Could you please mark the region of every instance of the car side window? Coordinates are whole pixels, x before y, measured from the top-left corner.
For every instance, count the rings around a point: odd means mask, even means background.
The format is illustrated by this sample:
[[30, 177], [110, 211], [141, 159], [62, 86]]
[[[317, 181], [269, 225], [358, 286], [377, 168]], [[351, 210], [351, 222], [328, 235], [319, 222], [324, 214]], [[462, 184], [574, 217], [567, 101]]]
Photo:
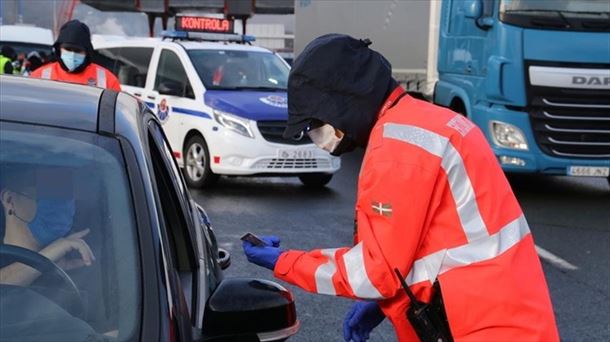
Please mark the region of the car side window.
[[177, 54], [170, 50], [164, 49], [161, 53], [155, 79], [154, 90], [158, 91], [160, 94], [164, 94], [182, 97], [195, 98], [193, 90], [191, 86], [186, 72]]
[[117, 48], [101, 49], [97, 50], [98, 54], [99, 64], [105, 67], [115, 74], [122, 85], [144, 88], [149, 67], [153, 52], [153, 48], [141, 47], [126, 47], [122, 48]]
[[168, 240], [167, 244], [171, 253], [172, 263], [179, 276], [185, 298], [191, 309], [193, 304], [193, 291], [196, 279], [194, 274], [198, 267], [196, 251], [196, 245], [191, 234], [194, 225], [187, 194], [186, 194], [182, 178], [178, 178], [174, 173], [175, 161], [169, 153], [165, 137], [160, 127], [155, 121], [150, 121], [148, 129], [148, 134], [150, 157], [154, 175], [154, 182], [157, 192], [157, 206], [160, 211], [159, 216]]

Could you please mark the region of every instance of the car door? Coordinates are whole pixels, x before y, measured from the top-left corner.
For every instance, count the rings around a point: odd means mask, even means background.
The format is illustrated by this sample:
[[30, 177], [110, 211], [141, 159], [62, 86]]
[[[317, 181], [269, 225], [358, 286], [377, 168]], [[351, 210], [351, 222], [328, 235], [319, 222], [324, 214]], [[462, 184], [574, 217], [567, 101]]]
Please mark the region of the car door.
[[152, 47], [114, 47], [110, 48], [101, 48], [97, 50], [96, 61], [97, 62], [111, 71], [119, 80], [122, 90], [131, 94], [140, 99], [143, 99], [143, 96], [154, 48]]
[[214, 235], [206, 230], [209, 223], [205, 214], [190, 198], [188, 191], [178, 167], [171, 153], [170, 147], [161, 128], [156, 121], [152, 120], [148, 122], [148, 129], [150, 157], [153, 168], [154, 178], [153, 184], [157, 191], [157, 206], [160, 210], [159, 214], [168, 253], [171, 267], [176, 294], [186, 306], [188, 317], [183, 324], [185, 328], [187, 320], [196, 328], [201, 329], [205, 302], [209, 294], [215, 287], [220, 280], [221, 275], [214, 261], [217, 255], [211, 248], [211, 240]]
[[159, 52], [151, 88], [147, 89], [145, 101], [158, 117], [169, 140], [175, 158], [181, 159], [183, 142], [189, 128], [197, 127], [191, 120], [197, 120], [200, 115], [203, 104], [202, 94], [197, 95], [194, 89], [199, 89], [196, 77], [190, 78], [189, 74], [196, 75], [191, 66], [188, 57], [184, 52], [171, 46], [161, 47]]

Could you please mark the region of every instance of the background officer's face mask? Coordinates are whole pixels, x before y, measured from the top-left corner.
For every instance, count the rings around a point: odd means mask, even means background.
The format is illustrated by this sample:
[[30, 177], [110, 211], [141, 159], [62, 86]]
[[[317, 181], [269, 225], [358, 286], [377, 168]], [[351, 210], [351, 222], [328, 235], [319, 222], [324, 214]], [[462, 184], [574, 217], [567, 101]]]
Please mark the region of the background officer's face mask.
[[329, 124], [325, 124], [321, 126], [316, 128], [310, 129], [307, 133], [313, 143], [322, 149], [330, 153], [334, 151], [341, 142], [343, 135], [340, 131], [335, 130], [335, 128]]
[[73, 71], [77, 68], [84, 63], [86, 56], [84, 53], [79, 53], [72, 51], [67, 50], [62, 48], [61, 51], [61, 57], [62, 61], [66, 67], [69, 71]]

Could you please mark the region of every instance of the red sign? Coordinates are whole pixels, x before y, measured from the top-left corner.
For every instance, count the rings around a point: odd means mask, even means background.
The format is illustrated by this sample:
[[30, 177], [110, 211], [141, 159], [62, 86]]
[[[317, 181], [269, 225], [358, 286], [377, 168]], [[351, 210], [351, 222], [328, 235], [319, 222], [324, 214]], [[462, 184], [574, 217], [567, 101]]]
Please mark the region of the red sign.
[[208, 32], [217, 33], [233, 33], [233, 21], [228, 19], [213, 18], [207, 17], [182, 16], [176, 18], [176, 29], [186, 31]]

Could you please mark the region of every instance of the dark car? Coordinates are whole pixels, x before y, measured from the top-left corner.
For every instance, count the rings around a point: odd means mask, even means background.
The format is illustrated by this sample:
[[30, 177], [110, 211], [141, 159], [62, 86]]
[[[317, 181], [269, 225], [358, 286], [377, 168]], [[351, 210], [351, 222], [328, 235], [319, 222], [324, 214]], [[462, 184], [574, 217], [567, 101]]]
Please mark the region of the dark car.
[[280, 285], [266, 280], [245, 278], [223, 279], [222, 270], [230, 264], [228, 252], [218, 248], [207, 214], [191, 199], [157, 118], [145, 105], [129, 95], [92, 87], [0, 75], [0, 190], [2, 195], [0, 261], [0, 340], [108, 341], [190, 341], [195, 340], [268, 341], [283, 340], [296, 333], [299, 326], [292, 294]]

